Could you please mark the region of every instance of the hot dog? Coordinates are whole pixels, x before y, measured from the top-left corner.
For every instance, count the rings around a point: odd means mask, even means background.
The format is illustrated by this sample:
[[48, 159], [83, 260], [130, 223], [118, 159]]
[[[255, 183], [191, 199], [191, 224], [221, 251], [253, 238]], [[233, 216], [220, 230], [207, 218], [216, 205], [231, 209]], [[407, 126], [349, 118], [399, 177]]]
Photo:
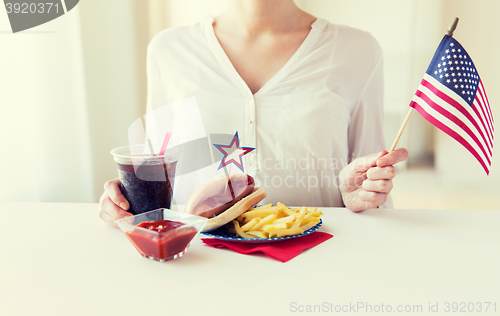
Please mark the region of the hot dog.
[[209, 218], [209, 219], [203, 231], [211, 231], [226, 224], [234, 219], [259, 202], [266, 197], [266, 192], [263, 188], [255, 187], [254, 179], [250, 176], [245, 174], [232, 174], [228, 181], [225, 175], [215, 177], [207, 181], [198, 187], [190, 196], [183, 212]]

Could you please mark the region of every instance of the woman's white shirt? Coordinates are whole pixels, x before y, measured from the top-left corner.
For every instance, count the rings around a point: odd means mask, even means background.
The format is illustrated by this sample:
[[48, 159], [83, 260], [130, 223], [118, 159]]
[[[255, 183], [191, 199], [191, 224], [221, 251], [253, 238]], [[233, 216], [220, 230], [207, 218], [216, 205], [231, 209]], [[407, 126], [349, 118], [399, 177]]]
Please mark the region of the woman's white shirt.
[[[344, 206], [338, 186], [338, 174], [352, 159], [383, 150], [384, 146], [382, 127], [383, 119], [383, 91], [382, 52], [377, 42], [369, 33], [345, 26], [332, 24], [320, 18], [312, 24], [310, 32], [300, 47], [282, 69], [257, 92], [253, 94], [233, 66], [215, 36], [212, 17], [208, 17], [199, 23], [165, 30], [156, 35], [149, 45], [147, 65], [148, 79], [148, 112], [176, 101], [195, 97], [205, 134], [233, 134], [238, 131], [241, 146], [257, 148], [244, 157], [245, 172], [255, 177], [258, 185], [263, 186], [268, 192], [267, 202], [282, 202], [287, 205], [304, 206]], [[193, 191], [185, 184], [175, 190]], [[173, 133], [189, 133], [178, 128]]]

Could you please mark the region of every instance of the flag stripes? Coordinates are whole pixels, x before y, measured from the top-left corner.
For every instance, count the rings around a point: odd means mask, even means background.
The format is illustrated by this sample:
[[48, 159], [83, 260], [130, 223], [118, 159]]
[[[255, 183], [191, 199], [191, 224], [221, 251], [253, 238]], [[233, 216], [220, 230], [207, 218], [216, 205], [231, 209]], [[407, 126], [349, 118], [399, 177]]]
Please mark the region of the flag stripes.
[[[492, 151], [492, 134], [489, 117], [484, 111], [484, 103], [479, 99], [483, 98], [479, 92], [476, 96], [475, 100], [471, 106], [465, 102], [461, 102], [462, 98], [432, 77], [426, 73], [410, 105], [418, 111], [424, 118], [456, 140], [472, 153], [474, 157], [478, 160], [488, 175], [491, 163]], [[480, 107], [483, 117], [479, 114], [476, 107]], [[488, 122], [485, 126], [484, 121]]]

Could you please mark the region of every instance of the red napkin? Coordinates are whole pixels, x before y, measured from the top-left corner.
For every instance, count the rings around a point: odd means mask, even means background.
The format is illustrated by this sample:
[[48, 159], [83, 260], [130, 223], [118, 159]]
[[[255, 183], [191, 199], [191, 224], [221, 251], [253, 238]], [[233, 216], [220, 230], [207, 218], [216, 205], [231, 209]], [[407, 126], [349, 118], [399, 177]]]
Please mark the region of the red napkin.
[[311, 248], [333, 237], [333, 235], [322, 232], [315, 232], [299, 238], [295, 238], [277, 242], [261, 243], [244, 243], [221, 240], [213, 238], [207, 238], [201, 239], [204, 243], [215, 248], [221, 248], [226, 247], [242, 254], [248, 254], [261, 251], [268, 256], [283, 262], [285, 262], [299, 255], [303, 250]]

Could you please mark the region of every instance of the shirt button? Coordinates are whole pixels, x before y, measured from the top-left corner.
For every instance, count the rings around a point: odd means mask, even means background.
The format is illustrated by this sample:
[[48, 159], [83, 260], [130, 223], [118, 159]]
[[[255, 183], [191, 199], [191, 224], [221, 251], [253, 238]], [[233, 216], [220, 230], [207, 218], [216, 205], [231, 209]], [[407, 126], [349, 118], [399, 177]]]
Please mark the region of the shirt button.
[[251, 100], [252, 100], [253, 97], [252, 96], [248, 96], [248, 99]]
[[251, 120], [250, 119], [248, 123], [251, 124], [254, 122]]

